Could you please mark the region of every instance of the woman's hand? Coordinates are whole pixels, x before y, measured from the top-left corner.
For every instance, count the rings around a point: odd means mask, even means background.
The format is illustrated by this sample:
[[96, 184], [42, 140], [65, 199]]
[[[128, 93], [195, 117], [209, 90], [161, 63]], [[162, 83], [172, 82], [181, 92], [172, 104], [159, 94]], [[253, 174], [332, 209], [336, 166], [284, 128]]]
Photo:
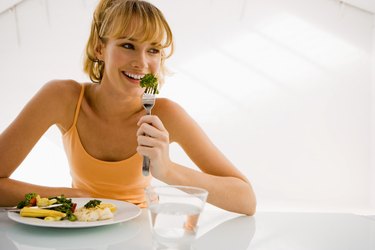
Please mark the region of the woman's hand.
[[149, 157], [150, 161], [150, 171], [154, 177], [159, 179], [167, 174], [168, 168], [171, 164], [169, 156], [169, 134], [161, 121], [157, 116], [151, 115], [147, 115], [142, 117], [137, 124], [139, 128], [137, 132], [137, 140], [138, 144], [137, 151], [141, 155]]

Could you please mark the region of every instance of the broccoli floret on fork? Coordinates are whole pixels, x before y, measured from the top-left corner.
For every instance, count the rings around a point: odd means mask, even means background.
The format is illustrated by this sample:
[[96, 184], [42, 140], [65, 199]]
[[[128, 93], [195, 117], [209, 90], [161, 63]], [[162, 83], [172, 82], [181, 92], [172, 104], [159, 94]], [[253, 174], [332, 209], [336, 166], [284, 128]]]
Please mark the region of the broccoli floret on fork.
[[157, 77], [156, 77], [152, 74], [146, 74], [145, 76], [141, 78], [140, 85], [143, 88], [145, 88], [145, 93], [148, 94], [154, 94], [154, 95], [159, 93], [158, 88], [158, 81]]

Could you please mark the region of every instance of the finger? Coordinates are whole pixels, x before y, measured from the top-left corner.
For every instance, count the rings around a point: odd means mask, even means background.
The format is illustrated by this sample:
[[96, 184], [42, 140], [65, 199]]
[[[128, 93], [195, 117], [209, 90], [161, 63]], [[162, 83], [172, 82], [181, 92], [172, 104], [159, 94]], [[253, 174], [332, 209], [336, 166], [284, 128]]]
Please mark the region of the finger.
[[158, 129], [149, 124], [143, 122], [137, 131], [137, 136], [141, 136], [146, 135], [155, 138], [157, 138], [163, 141], [169, 141], [169, 135], [168, 131], [164, 130], [164, 131]]
[[160, 120], [158, 116], [152, 115], [146, 115], [141, 117], [137, 124], [139, 126], [144, 123], [147, 123], [151, 125], [160, 130], [164, 131], [166, 130], [161, 120]]
[[158, 133], [159, 135], [161, 132], [161, 131], [149, 124], [145, 123], [144, 123], [138, 128], [137, 132], [137, 136], [141, 136], [145, 135], [153, 137], [158, 137]]
[[154, 158], [157, 154], [157, 153], [154, 148], [142, 146], [138, 146], [137, 149], [136, 149], [139, 154], [145, 156], [149, 157], [150, 159]]
[[[159, 143], [169, 143], [169, 134], [168, 132], [165, 128], [160, 119], [156, 116], [143, 116], [139, 121], [140, 126], [138, 130], [137, 131], [137, 137], [148, 136], [153, 138], [157, 138]], [[156, 142], [155, 140], [154, 143]]]
[[137, 142], [139, 146], [149, 147], [153, 147], [157, 145], [156, 143], [156, 139], [153, 138], [149, 136], [145, 135], [142, 135], [137, 137]]

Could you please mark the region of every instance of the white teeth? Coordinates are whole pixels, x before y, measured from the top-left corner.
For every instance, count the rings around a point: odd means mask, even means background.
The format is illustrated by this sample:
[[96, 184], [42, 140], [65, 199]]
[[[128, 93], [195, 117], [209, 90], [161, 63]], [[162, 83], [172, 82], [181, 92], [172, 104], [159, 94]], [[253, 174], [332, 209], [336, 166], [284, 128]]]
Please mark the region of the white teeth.
[[145, 75], [139, 75], [126, 72], [125, 71], [125, 75], [126, 75], [134, 79], [139, 80]]

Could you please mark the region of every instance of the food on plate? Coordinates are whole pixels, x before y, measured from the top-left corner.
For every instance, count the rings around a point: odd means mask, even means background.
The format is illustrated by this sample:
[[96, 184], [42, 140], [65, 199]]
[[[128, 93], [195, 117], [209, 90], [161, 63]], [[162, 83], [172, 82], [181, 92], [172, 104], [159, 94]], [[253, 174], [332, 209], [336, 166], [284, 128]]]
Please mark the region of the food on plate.
[[159, 93], [158, 88], [158, 79], [152, 74], [147, 74], [143, 77], [141, 78], [140, 85], [142, 88], [145, 87], [145, 93], [148, 94], [157, 94]]
[[117, 210], [117, 208], [114, 204], [110, 203], [103, 203], [99, 205], [99, 208], [107, 208], [105, 207], [109, 208], [112, 213], [116, 212]]
[[57, 201], [56, 199], [42, 198], [39, 196], [41, 195], [37, 195], [36, 198], [36, 205], [39, 207], [46, 207], [56, 203]]
[[[47, 221], [58, 221], [66, 219], [70, 221], [87, 221], [85, 222], [94, 221], [112, 219], [114, 216], [113, 212], [116, 212], [117, 208], [114, 204], [108, 203], [102, 203], [102, 201], [95, 199], [88, 201], [83, 207], [76, 209], [77, 205], [76, 203], [72, 202], [72, 199], [67, 198], [63, 195], [47, 198], [43, 198], [39, 195], [35, 193], [29, 193], [25, 195], [25, 199], [17, 204], [17, 208], [21, 208], [20, 215], [23, 217], [27, 217], [42, 218]], [[53, 204], [62, 204], [61, 206], [50, 208], [42, 208]]]
[[115, 205], [110, 203], [103, 203], [102, 204], [100, 200], [91, 200], [82, 207], [76, 210], [77, 211], [73, 214], [77, 217], [78, 221], [82, 221], [87, 222], [102, 220], [112, 219], [114, 215], [113, 214], [116, 210], [117, 209]]
[[79, 221], [90, 222], [94, 221], [111, 219], [113, 218], [113, 214], [109, 208], [99, 208], [101, 207], [89, 208], [81, 207], [74, 213], [78, 220]]
[[91, 200], [84, 205], [85, 208], [94, 208], [101, 204], [101, 201], [99, 200], [93, 199], [95, 200]]
[[49, 209], [35, 208], [27, 207], [23, 207], [20, 212], [20, 215], [24, 217], [44, 218], [49, 217], [58, 218], [62, 219], [62, 218], [66, 217], [66, 214], [61, 212]]
[[[67, 198], [63, 195], [47, 198], [43, 198], [39, 195], [35, 193], [29, 193], [25, 195], [24, 200], [18, 203], [17, 208], [23, 209], [24, 208], [28, 208], [33, 209], [33, 211], [29, 211], [29, 209], [25, 209], [24, 213], [20, 213], [21, 216], [27, 217], [44, 218], [48, 218], [45, 220], [57, 220], [68, 219], [69, 221], [73, 221], [77, 220], [74, 214], [77, 204], [72, 202], [72, 200]], [[41, 208], [52, 204], [63, 204], [57, 207], [45, 209]], [[40, 208], [30, 208], [32, 206], [37, 206]], [[54, 217], [52, 219], [46, 217]], [[52, 213], [57, 212], [59, 213]]]
[[24, 200], [20, 201], [17, 205], [17, 208], [21, 209], [22, 208], [26, 206], [35, 206], [37, 201], [36, 198], [37, 194], [35, 193], [27, 193], [29, 194], [25, 194], [25, 196]]
[[62, 220], [62, 217], [48, 217], [50, 216], [46, 217], [43, 219], [46, 221], [58, 221]]
[[115, 212], [117, 209], [117, 208], [114, 204], [108, 203], [102, 203], [102, 201], [94, 199], [95, 200], [91, 200], [84, 205], [85, 208], [95, 208], [95, 207], [103, 209], [105, 208], [109, 208], [111, 212]]
[[53, 204], [61, 204], [63, 205], [56, 207], [50, 209], [53, 210], [61, 212], [66, 214], [66, 217], [63, 217], [63, 219], [67, 219], [70, 221], [76, 221], [77, 219], [74, 213], [76, 209], [77, 204], [73, 202], [72, 203], [72, 199], [67, 198], [62, 194], [63, 195], [47, 198], [50, 200], [55, 200], [57, 201]]

